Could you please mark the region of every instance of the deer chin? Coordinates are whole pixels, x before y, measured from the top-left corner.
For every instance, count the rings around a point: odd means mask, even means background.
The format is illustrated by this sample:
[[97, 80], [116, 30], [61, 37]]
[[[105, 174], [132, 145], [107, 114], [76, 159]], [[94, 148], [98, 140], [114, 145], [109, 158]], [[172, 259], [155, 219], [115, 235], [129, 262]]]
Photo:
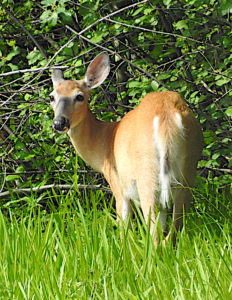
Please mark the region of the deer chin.
[[59, 133], [64, 134], [68, 132], [70, 130], [68, 129], [70, 128], [66, 127], [61, 131], [59, 131]]
[[58, 130], [54, 128], [53, 128], [55, 132], [57, 132], [61, 134], [64, 134], [68, 132], [70, 128], [69, 127], [65, 127], [61, 130]]

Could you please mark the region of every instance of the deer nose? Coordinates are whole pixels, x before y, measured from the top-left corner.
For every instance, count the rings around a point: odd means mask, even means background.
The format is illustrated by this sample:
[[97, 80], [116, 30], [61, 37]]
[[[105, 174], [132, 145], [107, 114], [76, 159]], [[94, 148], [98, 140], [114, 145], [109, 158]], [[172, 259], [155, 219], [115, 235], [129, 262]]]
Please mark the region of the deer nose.
[[68, 129], [69, 129], [70, 126], [69, 121], [68, 119], [62, 116], [60, 117], [59, 117], [55, 119], [54, 118], [53, 124], [53, 128], [58, 131], [62, 132]]

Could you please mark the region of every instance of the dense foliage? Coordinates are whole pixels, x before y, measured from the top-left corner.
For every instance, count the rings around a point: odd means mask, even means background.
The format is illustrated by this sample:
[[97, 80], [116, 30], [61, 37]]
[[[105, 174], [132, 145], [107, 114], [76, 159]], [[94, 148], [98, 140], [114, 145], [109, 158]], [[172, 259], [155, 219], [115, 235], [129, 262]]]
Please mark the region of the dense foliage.
[[[231, 121], [232, 113], [231, 99], [232, 57], [231, 46], [232, 42], [231, 3], [227, 1], [208, 0], [203, 2], [199, 0], [172, 1], [168, 0], [158, 1], [115, 1], [115, 2], [84, 0], [78, 2], [65, 0], [21, 1], [1, 1], [0, 8], [1, 34], [0, 45], [1, 67], [0, 100], [1, 110], [0, 114], [1, 144], [0, 153], [2, 165], [1, 180], [1, 192], [10, 188], [30, 187], [53, 183], [71, 183], [73, 166], [83, 169], [84, 165], [80, 158], [76, 160], [74, 152], [66, 136], [55, 134], [52, 129], [52, 114], [48, 99], [51, 91], [50, 71], [46, 70], [31, 72], [32, 69], [47, 67], [56, 65], [67, 66], [65, 76], [69, 78], [79, 78], [83, 75], [90, 60], [103, 50], [107, 50], [110, 55], [112, 69], [107, 81], [103, 86], [92, 93], [90, 105], [99, 118], [110, 121], [118, 120], [130, 109], [134, 107], [147, 92], [162, 90], [178, 90], [189, 104], [200, 121], [203, 129], [206, 146], [199, 166], [203, 177], [211, 180], [220, 185], [231, 183], [232, 149], [231, 143], [232, 131]], [[78, 173], [77, 182], [96, 183], [99, 178], [83, 176], [83, 171]]]

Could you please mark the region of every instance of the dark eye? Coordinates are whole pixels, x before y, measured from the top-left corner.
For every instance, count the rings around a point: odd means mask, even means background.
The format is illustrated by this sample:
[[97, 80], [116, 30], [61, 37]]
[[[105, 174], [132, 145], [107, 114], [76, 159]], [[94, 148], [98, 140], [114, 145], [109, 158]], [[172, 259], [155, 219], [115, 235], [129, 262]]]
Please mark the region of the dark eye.
[[50, 95], [50, 102], [56, 101], [55, 100], [55, 99], [53, 95]]
[[78, 94], [77, 96], [76, 94], [75, 101], [76, 101], [80, 102], [84, 100], [84, 96], [82, 94]]

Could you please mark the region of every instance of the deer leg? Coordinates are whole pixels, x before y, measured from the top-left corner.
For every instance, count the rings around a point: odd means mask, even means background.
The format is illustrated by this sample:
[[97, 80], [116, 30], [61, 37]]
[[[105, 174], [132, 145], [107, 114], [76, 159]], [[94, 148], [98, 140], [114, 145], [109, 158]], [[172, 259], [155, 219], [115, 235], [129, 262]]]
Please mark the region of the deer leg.
[[[155, 193], [153, 188], [149, 181], [148, 180], [145, 184], [144, 181], [137, 183], [137, 187], [140, 201], [140, 203], [144, 218], [147, 224], [150, 222], [150, 233], [152, 236], [154, 229], [156, 220], [155, 205]], [[158, 244], [158, 236], [156, 231], [155, 233], [154, 240], [154, 244], [156, 248]]]
[[174, 201], [173, 212], [173, 223], [171, 228], [165, 240], [166, 241], [168, 241], [172, 235], [173, 244], [175, 245], [176, 241], [176, 238], [178, 231], [182, 229], [183, 223], [183, 215], [189, 212], [191, 200], [191, 191], [187, 188], [180, 188], [176, 193]]

